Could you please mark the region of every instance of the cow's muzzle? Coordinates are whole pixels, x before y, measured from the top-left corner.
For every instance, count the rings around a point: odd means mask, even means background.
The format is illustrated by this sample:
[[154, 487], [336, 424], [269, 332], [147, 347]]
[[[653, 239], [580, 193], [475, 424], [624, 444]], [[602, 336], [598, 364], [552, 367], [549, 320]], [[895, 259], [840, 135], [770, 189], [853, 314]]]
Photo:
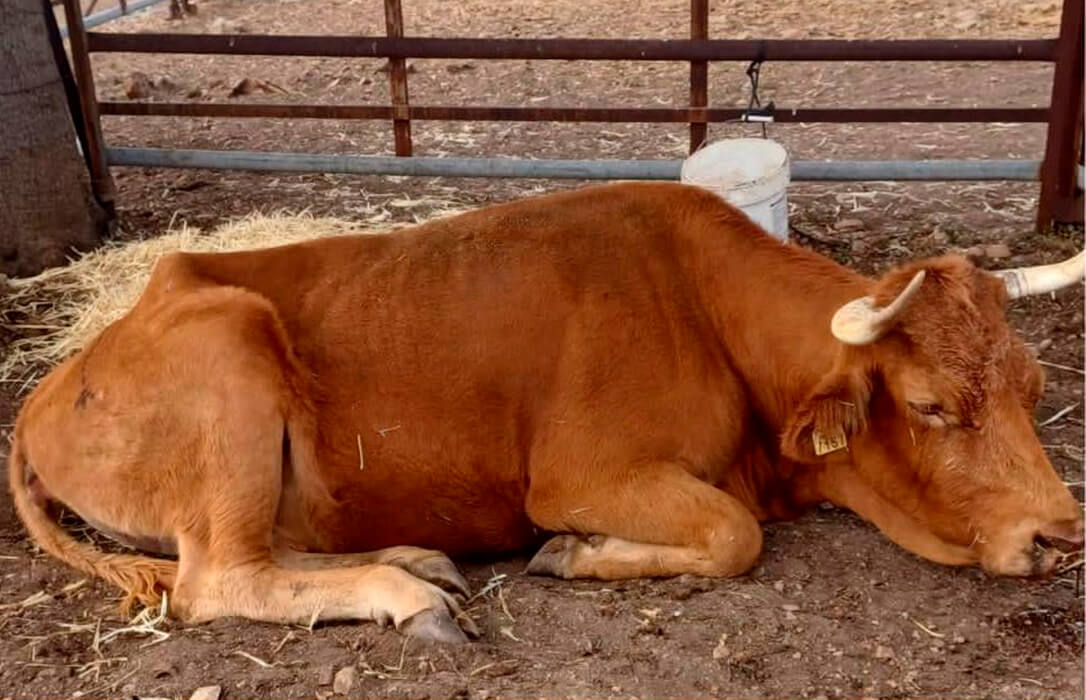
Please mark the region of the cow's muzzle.
[[998, 536], [984, 543], [981, 548], [981, 566], [990, 573], [1005, 576], [1045, 576], [1058, 569], [1065, 560], [1065, 552], [1082, 550], [1084, 538], [1082, 518], [1076, 518], [1039, 523], [1035, 522], [1022, 522], [1004, 531]]

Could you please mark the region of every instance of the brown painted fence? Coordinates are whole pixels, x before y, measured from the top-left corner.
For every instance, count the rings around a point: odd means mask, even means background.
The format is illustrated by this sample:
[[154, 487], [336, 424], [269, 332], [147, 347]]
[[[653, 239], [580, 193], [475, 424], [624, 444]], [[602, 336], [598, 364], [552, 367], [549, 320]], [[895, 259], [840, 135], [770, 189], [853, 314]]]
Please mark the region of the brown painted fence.
[[[331, 36], [130, 34], [85, 32], [75, 0], [64, 0], [71, 39], [74, 72], [79, 85], [93, 179], [100, 195], [112, 193], [98, 115], [128, 115], [392, 120], [397, 157], [412, 156], [411, 122], [415, 120], [599, 122], [689, 122], [691, 152], [706, 139], [707, 123], [742, 119], [747, 110], [712, 108], [708, 105], [708, 62], [725, 60], [766, 61], [1036, 61], [1055, 63], [1050, 106], [1039, 108], [862, 108], [798, 109], [775, 107], [774, 122], [1048, 122], [1046, 149], [1040, 175], [1042, 185], [1036, 224], [1042, 229], [1055, 221], [1083, 221], [1082, 195], [1076, 184], [1076, 164], [1081, 160], [1083, 108], [1083, 0], [1064, 0], [1059, 37], [1039, 40], [708, 40], [708, 0], [691, 0], [691, 38], [687, 40], [522, 39], [488, 39], [404, 37], [401, 0], [385, 0], [386, 37]], [[89, 57], [90, 52], [174, 53], [284, 56], [381, 57], [389, 58], [390, 105], [244, 104], [96, 101]], [[690, 101], [686, 108], [421, 106], [410, 104], [406, 58], [675, 61], [690, 62]]]

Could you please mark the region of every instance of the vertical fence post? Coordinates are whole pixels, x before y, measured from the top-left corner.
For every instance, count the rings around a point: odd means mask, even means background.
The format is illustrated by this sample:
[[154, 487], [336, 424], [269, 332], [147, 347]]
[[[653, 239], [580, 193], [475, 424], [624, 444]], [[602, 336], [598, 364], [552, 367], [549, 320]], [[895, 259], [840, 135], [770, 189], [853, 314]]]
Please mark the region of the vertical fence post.
[[[395, 152], [397, 156], [412, 156], [411, 130], [408, 114], [408, 92], [406, 62], [406, 58], [389, 58], [388, 66], [393, 113], [393, 123], [395, 142]], [[387, 36], [391, 38], [400, 38], [404, 36], [402, 7], [400, 0], [385, 0], [386, 30]]]
[[1056, 221], [1067, 222], [1083, 220], [1082, 197], [1076, 186], [1076, 163], [1081, 146], [1083, 113], [1084, 0], [1064, 0], [1053, 80], [1045, 153], [1041, 168], [1041, 186], [1036, 225], [1040, 232]]
[[[690, 66], [690, 107], [695, 108], [703, 108], [708, 106], [708, 100], [707, 79], [708, 75], [708, 63], [704, 61], [691, 61]], [[691, 39], [708, 39], [709, 0], [691, 0], [691, 18], [690, 35]], [[707, 136], [707, 122], [703, 121], [691, 121], [689, 129], [690, 135], [690, 143], [689, 150], [691, 154], [703, 144]]]
[[112, 210], [114, 199], [114, 186], [106, 160], [98, 107], [91, 65], [87, 48], [87, 39], [79, 0], [63, 0], [72, 58], [72, 67], [78, 90], [87, 152], [86, 157], [90, 171], [92, 191], [100, 203], [108, 210]]

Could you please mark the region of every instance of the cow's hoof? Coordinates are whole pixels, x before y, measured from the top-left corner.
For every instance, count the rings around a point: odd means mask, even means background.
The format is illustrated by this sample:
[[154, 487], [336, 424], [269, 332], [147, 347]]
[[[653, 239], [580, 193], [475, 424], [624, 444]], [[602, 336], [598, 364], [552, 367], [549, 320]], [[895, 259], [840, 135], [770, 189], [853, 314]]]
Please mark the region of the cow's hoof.
[[[400, 628], [401, 632], [408, 636], [430, 641], [454, 644], [460, 644], [468, 642], [468, 637], [447, 611], [431, 609], [427, 609], [414, 615], [403, 622]], [[474, 628], [473, 621], [470, 626]]]
[[558, 535], [547, 541], [530, 561], [526, 569], [527, 574], [538, 575], [548, 575], [567, 579], [570, 575], [570, 562], [574, 548], [581, 542], [582, 538], [576, 535]]
[[466, 600], [470, 595], [470, 587], [451, 560], [443, 555], [438, 555], [405, 564], [405, 568], [408, 572], [445, 590], [463, 596]]

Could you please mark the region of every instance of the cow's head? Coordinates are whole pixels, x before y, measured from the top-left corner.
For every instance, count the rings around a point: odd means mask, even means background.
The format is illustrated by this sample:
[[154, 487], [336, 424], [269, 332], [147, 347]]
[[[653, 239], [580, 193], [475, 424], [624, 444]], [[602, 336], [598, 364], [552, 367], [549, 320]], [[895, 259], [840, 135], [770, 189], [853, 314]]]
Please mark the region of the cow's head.
[[1004, 308], [1008, 298], [1050, 291], [1083, 278], [1083, 253], [1063, 264], [992, 274], [978, 269], [962, 257], [947, 256], [895, 269], [874, 283], [869, 295], [842, 306], [833, 317], [832, 332], [841, 343], [833, 370], [814, 389], [790, 419], [781, 438], [784, 455], [814, 466], [818, 493], [874, 522], [891, 540], [924, 557], [948, 564], [980, 563], [989, 572], [1007, 575], [1030, 575], [1050, 572], [1059, 556], [1049, 545], [1069, 543], [1082, 546], [1083, 511], [1053, 469], [1035, 432], [1031, 415], [1043, 391], [1044, 371], [1005, 321]]

